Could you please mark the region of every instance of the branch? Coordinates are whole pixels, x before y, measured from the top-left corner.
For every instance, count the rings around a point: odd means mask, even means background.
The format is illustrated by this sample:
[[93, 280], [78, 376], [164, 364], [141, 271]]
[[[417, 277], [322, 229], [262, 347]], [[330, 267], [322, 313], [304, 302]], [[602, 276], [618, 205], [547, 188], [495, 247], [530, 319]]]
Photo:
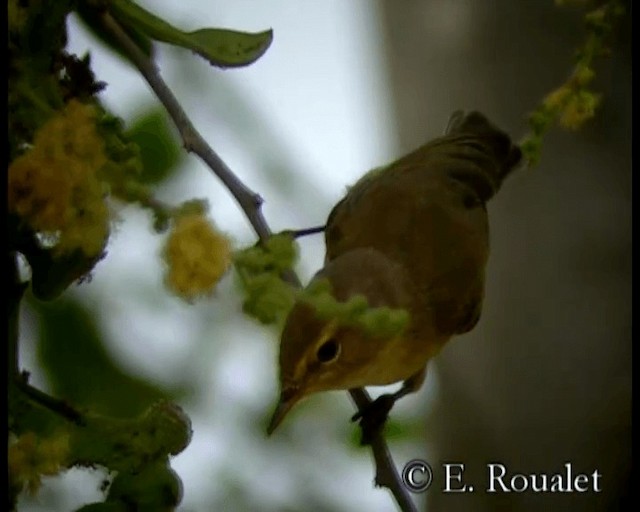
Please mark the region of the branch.
[[[375, 483], [377, 487], [386, 487], [391, 491], [399, 505], [402, 512], [414, 512], [417, 510], [406, 488], [402, 483], [401, 479], [397, 471], [389, 450], [384, 438], [380, 432], [376, 432], [370, 444], [371, 446], [376, 468]], [[366, 390], [359, 388], [349, 390], [349, 394], [356, 405], [359, 412], [363, 410], [372, 402]]]
[[[261, 212], [262, 198], [238, 179], [224, 162], [207, 143], [195, 128], [175, 97], [161, 77], [153, 62], [142, 52], [126, 33], [120, 24], [106, 11], [101, 17], [106, 28], [119, 43], [150, 86], [171, 117], [183, 141], [185, 149], [198, 155], [231, 192], [246, 216], [262, 243], [270, 236], [271, 232]], [[392, 460], [384, 438], [379, 433], [371, 443], [376, 467], [375, 485], [388, 487], [403, 512], [415, 512], [416, 508], [403, 485]], [[355, 389], [349, 391], [359, 410], [363, 410], [372, 402], [364, 389]], [[292, 271], [283, 278], [299, 287], [301, 283], [295, 273]]]
[[223, 183], [234, 197], [247, 217], [261, 241], [264, 241], [272, 234], [261, 212], [262, 198], [239, 180], [220, 157], [207, 143], [194, 126], [172, 92], [160, 76], [153, 62], [147, 57], [127, 34], [121, 26], [107, 11], [102, 14], [102, 20], [106, 28], [110, 31], [138, 69], [152, 89], [172, 119], [181, 136], [186, 151], [198, 155]]
[[28, 384], [27, 380], [29, 376], [28, 372], [23, 372], [15, 383], [16, 387], [32, 401], [46, 408], [78, 426], [84, 426], [86, 422], [83, 414], [65, 401], [56, 398]]

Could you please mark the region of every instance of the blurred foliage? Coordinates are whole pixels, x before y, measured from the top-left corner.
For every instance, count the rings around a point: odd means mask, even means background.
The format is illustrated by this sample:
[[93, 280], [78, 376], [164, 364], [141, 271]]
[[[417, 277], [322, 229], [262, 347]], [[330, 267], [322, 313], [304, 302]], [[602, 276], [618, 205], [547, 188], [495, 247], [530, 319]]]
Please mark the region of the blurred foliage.
[[129, 511], [132, 507], [141, 512], [156, 512], [171, 511], [180, 503], [182, 496], [182, 484], [176, 473], [166, 464], [158, 463], [146, 467], [139, 473], [134, 474], [120, 473], [114, 480], [109, 489], [105, 504], [119, 504]]
[[[45, 406], [32, 403], [33, 396], [32, 388], [20, 386], [12, 390], [9, 411], [13, 418], [12, 431], [18, 435], [9, 441], [9, 486], [14, 495], [26, 488], [34, 492], [38, 489], [41, 475], [54, 475], [65, 468], [77, 465], [91, 467], [99, 465], [117, 472], [120, 481], [139, 481], [140, 476], [150, 470], [157, 474], [153, 468], [163, 467], [172, 477], [173, 487], [180, 487], [179, 479], [168, 466], [168, 456], [181, 452], [189, 443], [192, 435], [190, 420], [178, 406], [167, 402], [158, 402], [133, 419], [120, 419], [89, 413], [76, 412], [74, 416], [64, 415], [62, 405], [50, 399]], [[149, 501], [149, 492], [160, 491], [157, 487], [150, 487], [144, 494], [137, 485], [136, 490], [143, 495], [142, 501]], [[172, 507], [176, 505], [182, 493], [173, 493]], [[163, 490], [156, 500], [165, 500], [165, 494]], [[43, 431], [43, 425], [47, 425], [47, 430]], [[148, 477], [141, 482], [149, 482]]]
[[89, 407], [97, 413], [118, 417], [128, 417], [139, 413], [151, 403], [157, 400], [179, 396], [183, 390], [163, 388], [158, 384], [151, 384], [140, 378], [126, 374], [106, 350], [104, 337], [94, 313], [77, 301], [62, 298], [52, 303], [44, 303], [34, 300], [30, 301], [31, 308], [36, 312], [39, 323], [39, 339], [37, 347], [38, 362], [45, 372], [53, 394], [81, 407]]
[[142, 164], [142, 169], [138, 179], [141, 184], [157, 185], [168, 178], [171, 174], [175, 170], [181, 165], [185, 158], [185, 154], [180, 147], [176, 138], [169, 125], [166, 113], [161, 107], [157, 106], [147, 110], [136, 117], [134, 121], [127, 130], [127, 138], [140, 148], [140, 157]]
[[[103, 504], [91, 504], [84, 509], [133, 510], [174, 510], [182, 496], [181, 480], [169, 466], [168, 457], [182, 451], [192, 439], [190, 419], [166, 398], [184, 395], [184, 389], [170, 389], [127, 374], [109, 353], [96, 317], [86, 306], [67, 298], [44, 304], [60, 296], [71, 283], [88, 279], [95, 264], [103, 258], [110, 231], [113, 198], [153, 210], [157, 232], [166, 229], [172, 219], [199, 218], [206, 212], [206, 202], [194, 199], [174, 208], [155, 199], [152, 190], [180, 165], [182, 153], [161, 109], [149, 110], [127, 131], [122, 120], [109, 113], [95, 95], [106, 86], [95, 79], [89, 55], [79, 58], [66, 52], [66, 17], [76, 8], [81, 19], [106, 45], [115, 45], [102, 23], [110, 15], [123, 24], [125, 31], [148, 57], [152, 55], [151, 38], [191, 49], [217, 66], [244, 66], [256, 60], [269, 48], [272, 31], [251, 34], [222, 29], [204, 29], [186, 34], [128, 0], [30, 1], [9, 0], [9, 170], [9, 274], [11, 283], [9, 317], [9, 509], [15, 509], [17, 495], [25, 488], [35, 493], [43, 475], [54, 475], [71, 466], [101, 466], [118, 473]], [[39, 321], [38, 361], [56, 398], [29, 385], [29, 373], [18, 371], [19, 310], [25, 287], [18, 277], [18, 254], [23, 254], [30, 268], [31, 294], [29, 302]], [[189, 253], [198, 252], [200, 261], [212, 262], [203, 232], [198, 232], [188, 245]]]
[[264, 324], [281, 323], [286, 315], [293, 305], [295, 294], [295, 288], [283, 279], [284, 273], [291, 270], [298, 256], [298, 250], [294, 239], [289, 233], [285, 232], [271, 236], [265, 243], [259, 242], [252, 246], [236, 252], [234, 256], [234, 265], [241, 287], [244, 292], [243, 311]]
[[[47, 9], [48, 2], [37, 2], [27, 9], [17, 2], [9, 3], [13, 14], [9, 37], [9, 182], [9, 249], [22, 252], [31, 265], [34, 293], [44, 300], [55, 298], [70, 284], [86, 275], [103, 256], [102, 250], [108, 239], [110, 213], [105, 201], [106, 177], [125, 176], [136, 153], [113, 151], [115, 141], [127, 148], [118, 123], [108, 123], [109, 117], [94, 96], [104, 85], [95, 81], [88, 58], [79, 59], [64, 52], [66, 37], [64, 21], [70, 7], [63, 2], [55, 2], [55, 8]], [[41, 40], [44, 36], [51, 38], [43, 46]], [[67, 12], [57, 12], [66, 5]]]
[[315, 277], [304, 290], [300, 290], [288, 283], [284, 276], [292, 269], [298, 257], [297, 245], [290, 231], [285, 231], [271, 236], [265, 243], [259, 242], [252, 246], [236, 252], [234, 256], [234, 263], [239, 282], [245, 295], [243, 305], [243, 311], [264, 324], [280, 324], [292, 308], [296, 300], [311, 306], [319, 317], [326, 320], [335, 320], [341, 325], [357, 325], [371, 335], [380, 336], [390, 336], [401, 333], [408, 324], [409, 317], [408, 312], [385, 307], [370, 308], [365, 297], [361, 295], [352, 296], [347, 302], [338, 302], [331, 293], [331, 285], [326, 278]]
[[[596, 58], [608, 55], [610, 41], [619, 20], [626, 12], [623, 0], [610, 0], [586, 13], [584, 18], [587, 33], [583, 44], [576, 53], [576, 65], [565, 82], [546, 96], [540, 106], [529, 115], [529, 132], [520, 143], [523, 154], [530, 166], [536, 165], [540, 158], [543, 138], [556, 122], [566, 129], [576, 130], [592, 117], [602, 98], [588, 87], [595, 77], [594, 64]], [[573, 2], [557, 1], [558, 6]], [[592, 3], [583, 1], [574, 3], [588, 5]]]

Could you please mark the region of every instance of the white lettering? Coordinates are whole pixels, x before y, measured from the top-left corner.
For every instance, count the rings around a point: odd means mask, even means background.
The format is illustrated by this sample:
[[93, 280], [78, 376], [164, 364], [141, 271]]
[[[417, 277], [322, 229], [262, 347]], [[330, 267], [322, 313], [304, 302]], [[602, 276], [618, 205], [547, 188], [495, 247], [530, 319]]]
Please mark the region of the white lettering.
[[[455, 492], [466, 492], [467, 490], [471, 491], [472, 487], [464, 485], [460, 487], [453, 488], [451, 485], [452, 479], [462, 484], [462, 475], [464, 471], [464, 464], [456, 463], [444, 463], [443, 466], [445, 470], [445, 487], [442, 491], [446, 493]], [[454, 468], [458, 470], [456, 473], [451, 472]]]
[[[493, 493], [498, 492], [495, 488], [495, 482], [497, 481], [502, 489], [502, 492], [510, 492], [510, 489], [503, 483], [502, 479], [506, 473], [506, 467], [502, 464], [488, 464], [490, 475], [489, 479], [490, 483], [489, 487], [486, 491]], [[500, 475], [496, 476], [495, 471], [496, 467], [501, 471]]]

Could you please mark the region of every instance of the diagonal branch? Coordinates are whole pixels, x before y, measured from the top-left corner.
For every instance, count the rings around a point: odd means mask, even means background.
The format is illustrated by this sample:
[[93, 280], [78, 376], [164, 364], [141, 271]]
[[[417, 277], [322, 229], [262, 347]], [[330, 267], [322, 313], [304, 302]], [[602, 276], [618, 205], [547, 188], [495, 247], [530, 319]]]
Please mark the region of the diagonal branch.
[[269, 237], [271, 232], [261, 212], [261, 207], [263, 200], [260, 195], [250, 189], [241, 181], [237, 177], [220, 157], [207, 143], [196, 129], [172, 92], [160, 76], [154, 64], [139, 48], [136, 44], [126, 33], [121, 26], [109, 13], [105, 12], [102, 16], [102, 20], [105, 26], [113, 35], [131, 59], [161, 102], [172, 119], [180, 134], [186, 151], [193, 153], [200, 157], [229, 190], [244, 212], [259, 238], [263, 241]]
[[[402, 512], [415, 512], [416, 508], [400, 478], [387, 445], [381, 432], [376, 432], [370, 444], [375, 463], [376, 473], [374, 481], [376, 485], [380, 487], [386, 487], [391, 491], [397, 502]], [[349, 389], [349, 394], [359, 410], [364, 410], [371, 402], [369, 395], [363, 388]]]
[[[142, 52], [126, 33], [118, 22], [106, 11], [101, 17], [106, 28], [115, 38], [145, 79], [167, 111], [174, 122], [181, 137], [186, 151], [194, 153], [201, 158], [228, 189], [240, 206], [260, 240], [265, 241], [272, 233], [261, 212], [262, 198], [239, 180], [224, 162], [197, 131], [173, 94], [161, 77], [153, 62]], [[402, 483], [394, 464], [384, 438], [378, 434], [371, 444], [376, 467], [375, 484], [389, 489], [403, 512], [415, 512], [416, 508]], [[349, 392], [360, 411], [372, 402], [364, 389], [355, 389]], [[300, 281], [293, 271], [283, 277], [289, 282], [300, 287]]]

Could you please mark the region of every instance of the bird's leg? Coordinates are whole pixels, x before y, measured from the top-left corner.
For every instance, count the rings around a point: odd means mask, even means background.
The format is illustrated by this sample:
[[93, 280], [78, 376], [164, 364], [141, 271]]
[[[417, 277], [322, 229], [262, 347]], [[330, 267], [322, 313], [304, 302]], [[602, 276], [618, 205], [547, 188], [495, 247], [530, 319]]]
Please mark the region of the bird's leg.
[[314, 226], [314, 227], [297, 230], [289, 230], [286, 232], [294, 238], [298, 238], [302, 237], [323, 232], [325, 229], [325, 224], [320, 226]]
[[361, 445], [366, 445], [370, 444], [374, 438], [382, 429], [387, 419], [389, 412], [397, 400], [405, 396], [418, 390], [424, 381], [426, 376], [426, 367], [404, 381], [402, 387], [396, 392], [382, 395], [372, 402], [366, 407], [355, 414], [351, 419], [353, 421], [358, 421], [362, 431]]

